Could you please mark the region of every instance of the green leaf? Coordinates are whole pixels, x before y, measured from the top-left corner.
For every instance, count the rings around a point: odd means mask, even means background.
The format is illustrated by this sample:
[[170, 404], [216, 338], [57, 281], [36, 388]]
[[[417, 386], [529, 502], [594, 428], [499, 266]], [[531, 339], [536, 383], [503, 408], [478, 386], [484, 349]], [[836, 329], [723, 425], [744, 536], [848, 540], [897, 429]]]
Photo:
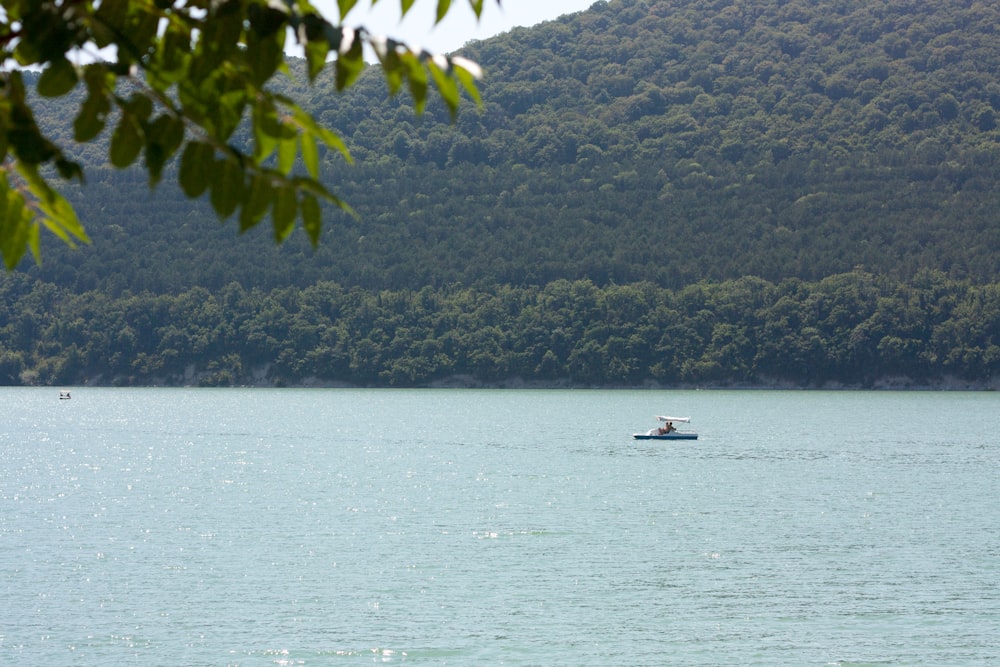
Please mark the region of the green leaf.
[[314, 80], [326, 64], [326, 58], [329, 51], [329, 47], [325, 41], [308, 41], [305, 46], [305, 54], [307, 61], [310, 80]]
[[0, 101], [0, 156], [6, 156], [9, 148], [8, 141], [8, 135], [9, 121], [7, 110], [3, 105], [2, 101]]
[[88, 91], [88, 95], [81, 107], [79, 113], [74, 121], [74, 137], [76, 141], [82, 143], [90, 141], [98, 135], [105, 127], [107, 115], [111, 107], [108, 97], [110, 90], [109, 75], [101, 65], [91, 65], [84, 70], [84, 78]]
[[53, 145], [43, 137], [37, 127], [27, 126], [11, 128], [8, 132], [8, 140], [20, 161], [29, 164], [40, 164], [54, 158], [57, 153]]
[[173, 156], [183, 142], [185, 131], [184, 122], [170, 114], [162, 114], [146, 126], [145, 130], [146, 144], [146, 164], [148, 169], [151, 187], [156, 185], [161, 177], [163, 167], [168, 159]]
[[352, 85], [357, 78], [364, 69], [363, 50], [362, 40], [355, 37], [345, 52], [342, 45], [337, 58], [335, 70], [336, 74], [335, 78], [336, 90], [341, 91]]
[[261, 37], [265, 38], [280, 32], [284, 33], [284, 28], [289, 19], [287, 8], [283, 8], [279, 5], [275, 6], [268, 4], [251, 4], [247, 10], [247, 14], [252, 30]]
[[225, 61], [240, 49], [239, 41], [243, 28], [242, 13], [239, 9], [240, 2], [211, 3], [218, 8], [199, 24], [203, 32], [192, 55], [192, 61], [189, 70], [191, 77], [196, 84], [200, 85], [218, 74]]
[[74, 88], [78, 81], [78, 75], [76, 69], [68, 59], [62, 58], [52, 62], [48, 67], [43, 70], [38, 80], [37, 87], [39, 94], [45, 97], [58, 97], [66, 94]]
[[304, 194], [310, 194], [316, 197], [333, 203], [339, 208], [355, 218], [359, 217], [357, 213], [344, 201], [330, 193], [323, 184], [316, 180], [300, 177], [296, 177], [292, 182], [294, 187]]
[[25, 204], [25, 200], [19, 191], [10, 187], [5, 170], [0, 172], [0, 250], [7, 270], [14, 270], [31, 243], [33, 231], [36, 239], [33, 249], [37, 263], [38, 259], [37, 248], [37, 224], [33, 223], [30, 213]]
[[154, 104], [150, 97], [144, 94], [135, 93], [123, 105], [128, 112], [135, 115], [138, 120], [145, 121], [152, 113], [154, 108]]
[[336, 50], [339, 46], [342, 32], [340, 28], [334, 26], [317, 14], [310, 13], [303, 17], [297, 35], [304, 48], [308, 69], [309, 78], [312, 82], [326, 64], [326, 57], [331, 49]]
[[118, 168], [124, 168], [132, 164], [138, 156], [143, 146], [143, 139], [138, 119], [132, 114], [126, 111], [122, 115], [117, 126], [112, 134], [109, 153], [109, 157], [113, 165]]
[[260, 88], [272, 77], [284, 59], [284, 51], [285, 31], [279, 31], [273, 34], [263, 36], [252, 30], [247, 33], [247, 46], [244, 52], [252, 73], [252, 83]]
[[146, 58], [154, 45], [160, 21], [160, 12], [147, 10], [149, 3], [139, 2], [127, 2], [127, 13], [124, 26], [117, 29], [110, 43], [115, 44], [118, 48], [118, 58], [121, 63], [129, 64]]
[[165, 92], [172, 86], [183, 80], [187, 76], [191, 50], [191, 36], [189, 30], [172, 22], [167, 28], [153, 57], [153, 61], [150, 67], [145, 68], [146, 76], [150, 86], [159, 91]]
[[288, 184], [275, 189], [272, 210], [272, 218], [275, 241], [280, 244], [293, 232], [297, 209], [297, 195], [296, 190], [292, 185]]
[[[211, 105], [206, 116], [204, 128], [221, 141], [227, 141], [243, 120], [243, 114], [246, 104], [250, 101], [247, 88], [241, 85], [234, 78], [225, 81], [215, 80], [212, 85], [226, 92], [218, 92], [214, 94], [209, 99]], [[232, 85], [232, 89], [224, 90], [227, 84]]]
[[357, 0], [337, 0], [338, 7], [340, 12], [340, 20], [343, 21], [347, 15], [353, 8], [357, 4]]
[[414, 54], [405, 54], [401, 59], [401, 63], [404, 69], [404, 75], [407, 80], [410, 93], [413, 99], [415, 111], [418, 115], [422, 113], [426, 104], [426, 98], [428, 85], [426, 73], [419, 59]]
[[54, 196], [51, 200], [39, 204], [39, 208], [45, 215], [41, 221], [44, 226], [55, 234], [71, 247], [76, 247], [73, 238], [89, 243], [89, 239], [70, 204], [60, 195], [53, 192]]
[[271, 99], [264, 99], [253, 105], [252, 110], [252, 120], [254, 136], [254, 159], [257, 164], [261, 163], [273, 154], [282, 140], [294, 137], [294, 130], [286, 125], [280, 122], [276, 107]]
[[213, 207], [218, 215], [222, 218], [228, 218], [237, 208], [244, 197], [244, 179], [245, 175], [243, 167], [236, 159], [229, 158], [216, 161], [212, 172], [210, 201]]
[[472, 8], [477, 18], [481, 18], [484, 2], [484, 0], [469, 0], [470, 7]]
[[95, 19], [93, 23], [93, 32], [97, 48], [103, 48], [109, 45], [123, 34], [127, 33], [127, 23], [130, 0], [102, 0], [95, 14]]
[[457, 112], [458, 107], [460, 103], [460, 95], [456, 81], [445, 73], [433, 58], [427, 61], [427, 67], [430, 72], [442, 99], [446, 104], [453, 119]]
[[[45, 2], [22, 2], [6, 1], [2, 3], [4, 28], [3, 32], [4, 58], [10, 58], [12, 54], [20, 65], [40, 65], [65, 57], [66, 53], [76, 47], [79, 39], [84, 31], [77, 21], [67, 20], [75, 13], [69, 6], [49, 0]], [[17, 19], [13, 21], [8, 20], [8, 11], [13, 11]], [[10, 31], [14, 23], [19, 24], [17, 31]]]
[[436, 17], [435, 24], [440, 23], [447, 14], [450, 8], [451, 0], [438, 0], [437, 7], [437, 12]]
[[67, 180], [78, 179], [83, 182], [84, 178], [83, 169], [80, 164], [62, 157], [57, 157], [55, 160], [56, 169], [61, 177]]
[[300, 138], [300, 146], [303, 163], [312, 178], [318, 179], [319, 175], [319, 156], [315, 138], [312, 135], [303, 133]]
[[240, 215], [240, 231], [245, 232], [258, 224], [262, 219], [271, 205], [274, 197], [274, 189], [268, 177], [260, 173], [253, 175]]
[[44, 163], [60, 155], [59, 149], [50, 141], [43, 136], [34, 118], [31, 107], [27, 102], [25, 90], [20, 72], [15, 71], [7, 74], [4, 81], [5, 85], [4, 92], [9, 106], [6, 110], [9, 120], [7, 131], [8, 148], [13, 150], [18, 160], [24, 163], [35, 165]]
[[214, 164], [214, 149], [206, 143], [192, 141], [187, 144], [182, 155], [178, 178], [185, 195], [190, 198], [195, 198], [201, 195], [207, 188], [210, 182], [210, 173]]
[[64, 197], [50, 187], [34, 165], [26, 165], [22, 163], [17, 166], [18, 172], [28, 185], [28, 190], [34, 198], [36, 207], [42, 215], [41, 222], [47, 228], [72, 247], [75, 247], [74, 239], [82, 242], [89, 243], [88, 238], [72, 207]]
[[379, 55], [381, 65], [384, 77], [389, 88], [390, 95], [395, 96], [401, 88], [404, 76], [405, 69], [397, 49], [398, 44], [390, 40], [384, 53]]
[[301, 203], [303, 223], [306, 232], [313, 246], [317, 246], [319, 242], [322, 229], [322, 221], [321, 208], [317, 199], [312, 195], [307, 193], [303, 195]]
[[278, 147], [278, 161], [277, 168], [280, 173], [287, 176], [291, 173], [297, 156], [298, 138], [297, 134], [290, 137], [291, 138], [280, 140]]
[[338, 135], [320, 124], [309, 114], [296, 105], [290, 104], [289, 106], [295, 121], [304, 132], [322, 141], [325, 146], [337, 150], [345, 159], [349, 163], [353, 163], [353, 159], [346, 144]]
[[462, 87], [472, 98], [480, 108], [482, 105], [482, 100], [478, 89], [476, 85], [476, 76], [472, 73], [460, 65], [456, 64], [452, 61], [452, 73]]

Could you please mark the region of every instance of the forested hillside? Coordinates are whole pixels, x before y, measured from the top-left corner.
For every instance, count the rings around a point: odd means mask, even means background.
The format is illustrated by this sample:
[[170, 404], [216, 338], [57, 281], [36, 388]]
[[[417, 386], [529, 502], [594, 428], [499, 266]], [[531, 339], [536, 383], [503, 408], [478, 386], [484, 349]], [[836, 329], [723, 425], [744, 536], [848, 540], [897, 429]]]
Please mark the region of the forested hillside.
[[[330, 82], [315, 89], [290, 85], [320, 118], [344, 133], [358, 164], [328, 155], [327, 178], [362, 216], [356, 221], [331, 210], [322, 248], [314, 254], [304, 241], [275, 250], [265, 229], [257, 242], [238, 239], [235, 223], [219, 231], [208, 206], [192, 206], [165, 185], [151, 199], [139, 174], [90, 167], [90, 182], [75, 200], [97, 244], [79, 253], [54, 255], [35, 276], [84, 288], [111, 282], [135, 289], [217, 288], [232, 281], [269, 288], [328, 279], [374, 289], [449, 284], [542, 284], [555, 279], [591, 279], [600, 284], [646, 280], [668, 287], [742, 277], [817, 279], [858, 266], [906, 280], [922, 268], [937, 268], [954, 277], [990, 282], [998, 276], [1000, 136], [995, 117], [1000, 106], [1000, 10], [995, 4], [950, 0], [925, 4], [890, 0], [809, 0], [683, 1], [615, 0], [558, 20], [469, 45], [463, 52], [484, 65], [483, 112], [467, 105], [453, 127], [442, 109], [433, 107], [419, 120], [404, 101], [389, 101], [379, 76], [370, 76], [345, 96], [334, 95]], [[49, 122], [65, 124], [69, 109], [53, 109]]]
[[439, 383], [468, 385], [645, 386], [904, 386], [993, 387], [1000, 374], [1000, 286], [953, 281], [938, 272], [920, 273], [910, 285], [856, 271], [809, 284], [793, 279], [776, 284], [757, 278], [693, 285], [676, 292], [647, 283], [599, 288], [589, 280], [559, 280], [543, 287], [433, 288], [367, 291], [323, 281], [304, 289], [247, 290], [234, 282], [215, 293], [196, 287], [176, 295], [135, 294], [112, 297], [97, 291], [78, 295], [16, 275], [0, 288], [0, 341], [0, 384], [69, 384], [78, 382], [112, 384], [285, 385], [309, 383], [373, 386], [421, 386]]
[[[335, 95], [331, 81], [312, 89], [293, 80], [282, 85], [346, 138], [357, 164], [326, 155], [323, 178], [359, 212], [358, 220], [331, 210], [317, 251], [300, 234], [277, 248], [265, 227], [240, 236], [235, 221], [220, 226], [207, 204], [180, 198], [169, 177], [151, 196], [141, 175], [88, 163], [88, 183], [70, 194], [95, 244], [74, 252], [47, 242], [43, 267], [21, 266], [35, 287], [6, 285], [7, 309], [0, 319], [0, 382], [65, 382], [97, 375], [122, 382], [181, 381], [192, 367], [222, 382], [245, 382], [255, 369], [270, 368], [270, 381], [295, 382], [309, 376], [361, 384], [424, 384], [457, 373], [492, 382], [503, 376], [602, 384], [759, 382], [766, 378], [808, 385], [836, 382], [867, 384], [889, 374], [928, 380], [953, 375], [978, 381], [998, 375], [1000, 323], [995, 314], [1000, 265], [1000, 39], [1000, 8], [991, 3], [950, 0], [922, 4], [901, 0], [612, 0], [558, 20], [467, 45], [462, 54], [484, 65], [483, 110], [467, 105], [450, 125], [447, 112], [432, 104], [419, 119], [404, 100], [388, 100], [379, 76], [365, 76], [347, 95]], [[578, 300], [572, 321], [525, 318], [552, 305], [546, 294], [568, 284], [607, 299], [626, 289], [643, 294], [627, 324]], [[230, 321], [216, 337], [202, 335], [187, 303], [227, 301], [243, 303], [243, 319], [276, 318], [286, 324], [245, 330]], [[310, 339], [281, 319], [321, 293], [331, 298], [326, 317]], [[871, 286], [824, 315], [830, 283], [842, 286], [846, 275]], [[17, 310], [40, 299], [65, 320], [25, 323]], [[46, 102], [39, 121], [67, 131], [73, 110]], [[371, 318], [387, 299], [400, 313], [391, 331]], [[192, 352], [153, 325], [167, 314], [178, 338], [190, 338]], [[143, 329], [123, 314], [133, 307], [158, 312]], [[492, 304], [490, 316], [469, 318], [467, 300]], [[675, 305], [693, 294], [714, 294], [703, 308]], [[113, 342], [130, 330], [137, 343]]]

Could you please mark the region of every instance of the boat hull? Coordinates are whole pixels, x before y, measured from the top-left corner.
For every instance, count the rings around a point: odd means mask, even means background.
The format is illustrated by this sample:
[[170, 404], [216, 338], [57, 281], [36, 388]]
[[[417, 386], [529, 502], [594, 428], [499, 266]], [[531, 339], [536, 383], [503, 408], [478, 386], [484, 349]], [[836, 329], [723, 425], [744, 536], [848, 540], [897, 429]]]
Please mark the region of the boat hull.
[[633, 437], [637, 440], [697, 440], [698, 436], [696, 433], [671, 433], [669, 434], [658, 435], [652, 434], [634, 434]]

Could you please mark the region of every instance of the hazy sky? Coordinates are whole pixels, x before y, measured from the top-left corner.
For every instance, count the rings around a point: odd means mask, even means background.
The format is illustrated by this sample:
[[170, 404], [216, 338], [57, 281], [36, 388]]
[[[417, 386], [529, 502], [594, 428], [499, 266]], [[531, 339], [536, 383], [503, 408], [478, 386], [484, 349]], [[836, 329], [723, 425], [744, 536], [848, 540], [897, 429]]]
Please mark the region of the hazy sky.
[[[369, 0], [360, 0], [345, 22], [348, 26], [364, 25], [373, 32], [403, 40], [411, 46], [419, 46], [433, 52], [446, 53], [453, 52], [472, 39], [484, 39], [518, 26], [529, 26], [589, 8], [596, 0], [502, 0], [501, 7], [497, 6], [496, 0], [485, 0], [481, 19], [478, 24], [467, 0], [453, 0], [447, 18], [435, 27], [433, 22], [437, 4], [436, 0], [417, 0], [401, 23], [399, 14], [400, 0], [380, 0], [373, 10]], [[313, 4], [334, 22], [338, 16], [336, 0], [313, 0]]]

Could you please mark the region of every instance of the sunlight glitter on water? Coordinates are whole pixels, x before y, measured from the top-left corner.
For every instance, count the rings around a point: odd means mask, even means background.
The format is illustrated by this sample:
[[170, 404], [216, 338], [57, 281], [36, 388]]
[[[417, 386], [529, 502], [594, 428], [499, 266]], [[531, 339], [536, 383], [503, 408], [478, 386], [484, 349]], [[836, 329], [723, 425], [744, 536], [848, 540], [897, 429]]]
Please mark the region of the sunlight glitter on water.
[[[19, 415], [0, 423], [0, 567], [10, 599], [31, 600], [26, 608], [0, 610], [0, 659], [5, 664], [147, 664], [330, 665], [383, 663], [548, 665], [889, 664], [987, 664], [1000, 654], [1000, 544], [998, 492], [1000, 401], [996, 395], [787, 392], [312, 391], [80, 390], [56, 412], [47, 393], [7, 390], [0, 405], [18, 405]], [[696, 416], [703, 440], [669, 448], [632, 442], [637, 423], [675, 408]], [[831, 428], [846, 414], [862, 415], [864, 431], [879, 438], [850, 439]], [[954, 422], [945, 439], [920, 425], [928, 412], [948, 413]], [[551, 416], [584, 414], [592, 422], [571, 433]], [[747, 429], [746, 415], [772, 415], [767, 429]]]

